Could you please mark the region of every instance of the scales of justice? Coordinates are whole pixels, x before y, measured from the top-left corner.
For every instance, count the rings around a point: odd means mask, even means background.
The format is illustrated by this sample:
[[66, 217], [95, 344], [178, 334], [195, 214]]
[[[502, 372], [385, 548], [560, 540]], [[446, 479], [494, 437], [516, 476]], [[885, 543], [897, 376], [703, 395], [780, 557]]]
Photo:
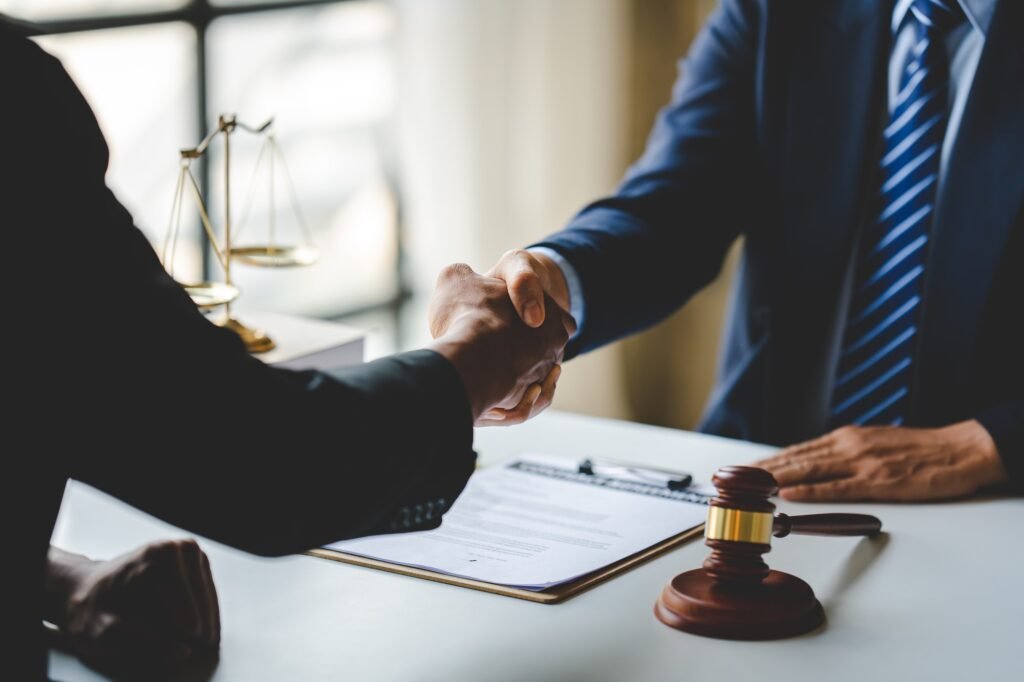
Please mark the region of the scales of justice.
[[[195, 147], [180, 150], [180, 166], [168, 230], [162, 250], [161, 261], [168, 273], [174, 278], [174, 262], [186, 193], [192, 195], [199, 213], [202, 226], [223, 275], [223, 280], [209, 280], [181, 284], [200, 310], [210, 311], [223, 306], [223, 314], [213, 322], [238, 334], [250, 352], [257, 353], [271, 351], [276, 345], [264, 331], [248, 327], [232, 316], [231, 305], [241, 293], [232, 280], [232, 262], [259, 267], [282, 268], [307, 266], [316, 262], [318, 255], [297, 201], [295, 189], [274, 135], [272, 118], [256, 128], [237, 121], [236, 115], [220, 115], [217, 126]], [[243, 216], [237, 227], [232, 222], [231, 181], [231, 136], [238, 130], [263, 137], [263, 142], [259, 151]], [[223, 138], [224, 169], [223, 178], [223, 216], [222, 239], [219, 240], [199, 185], [192, 171], [192, 163], [203, 157], [218, 136]], [[256, 192], [260, 169], [265, 159], [269, 167], [267, 184], [268, 220], [266, 241], [239, 245], [239, 238], [246, 225]], [[276, 219], [276, 192], [277, 178], [275, 162], [280, 164], [301, 238], [298, 244], [284, 244], [278, 241]]]

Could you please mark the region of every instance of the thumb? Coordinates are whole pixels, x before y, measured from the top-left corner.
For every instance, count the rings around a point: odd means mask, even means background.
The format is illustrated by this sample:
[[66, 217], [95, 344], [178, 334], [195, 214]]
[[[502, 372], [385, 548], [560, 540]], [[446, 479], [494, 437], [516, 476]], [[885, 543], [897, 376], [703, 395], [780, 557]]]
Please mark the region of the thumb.
[[530, 327], [540, 327], [545, 321], [544, 292], [543, 285], [532, 258], [524, 251], [512, 251], [503, 259], [504, 263], [498, 269], [497, 276], [505, 280], [511, 300], [520, 318]]

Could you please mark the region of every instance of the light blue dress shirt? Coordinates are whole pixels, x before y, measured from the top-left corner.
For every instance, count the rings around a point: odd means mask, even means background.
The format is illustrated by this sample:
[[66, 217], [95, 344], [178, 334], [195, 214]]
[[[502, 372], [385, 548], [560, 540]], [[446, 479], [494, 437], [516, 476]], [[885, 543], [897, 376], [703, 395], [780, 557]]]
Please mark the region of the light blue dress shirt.
[[[994, 11], [998, 0], [958, 0], [969, 21], [947, 36], [946, 45], [950, 58], [949, 116], [941, 156], [937, 191], [941, 191], [949, 156], [957, 133]], [[898, 0], [893, 12], [892, 27], [895, 38], [888, 69], [888, 103], [891, 110], [898, 91], [899, 75], [916, 40], [916, 29], [913, 22], [904, 21], [914, 0]], [[545, 247], [531, 247], [530, 251], [548, 256], [559, 266], [565, 278], [569, 294], [570, 313], [576, 322], [578, 330], [582, 330], [585, 323], [585, 307], [581, 281], [574, 267], [556, 251]]]

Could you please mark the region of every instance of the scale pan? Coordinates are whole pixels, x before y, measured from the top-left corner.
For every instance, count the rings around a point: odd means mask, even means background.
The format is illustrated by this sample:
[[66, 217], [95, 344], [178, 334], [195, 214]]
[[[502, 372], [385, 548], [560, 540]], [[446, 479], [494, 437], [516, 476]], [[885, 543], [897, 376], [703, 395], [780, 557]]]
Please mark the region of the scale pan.
[[285, 267], [308, 266], [317, 261], [318, 255], [317, 250], [304, 246], [253, 246], [235, 247], [230, 250], [230, 257], [248, 265], [263, 267]]
[[183, 287], [196, 305], [202, 308], [211, 308], [229, 303], [236, 299], [240, 293], [239, 289], [232, 285], [222, 282], [207, 281], [194, 284], [182, 284]]

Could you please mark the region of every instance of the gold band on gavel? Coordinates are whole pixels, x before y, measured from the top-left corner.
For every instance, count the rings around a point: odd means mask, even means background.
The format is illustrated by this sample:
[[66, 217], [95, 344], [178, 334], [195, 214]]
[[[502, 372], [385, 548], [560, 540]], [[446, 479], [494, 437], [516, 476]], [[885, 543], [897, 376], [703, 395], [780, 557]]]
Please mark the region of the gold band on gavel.
[[730, 509], [716, 506], [710, 506], [704, 535], [707, 539], [764, 544], [770, 544], [773, 526], [773, 515], [769, 513]]

